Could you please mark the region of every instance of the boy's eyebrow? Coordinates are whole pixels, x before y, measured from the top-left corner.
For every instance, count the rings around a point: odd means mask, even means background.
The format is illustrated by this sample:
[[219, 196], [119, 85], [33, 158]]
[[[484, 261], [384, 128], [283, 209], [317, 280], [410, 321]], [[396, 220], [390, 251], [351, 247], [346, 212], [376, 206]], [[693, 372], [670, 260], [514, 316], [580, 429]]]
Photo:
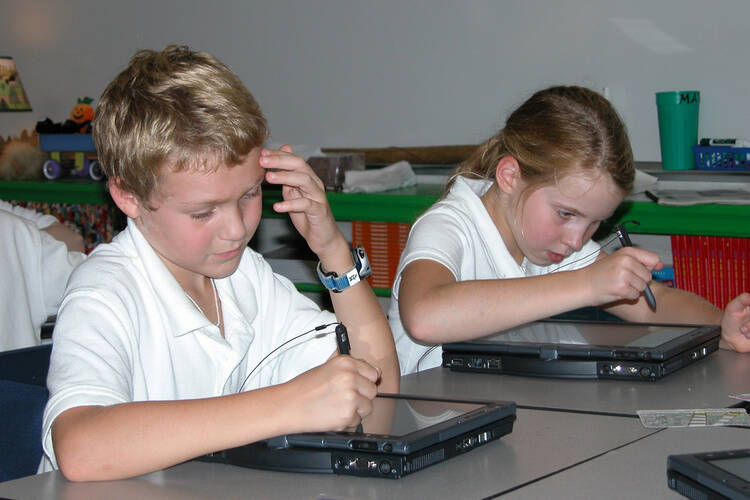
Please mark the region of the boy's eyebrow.
[[[179, 204], [186, 207], [209, 206], [220, 204], [225, 202], [229, 200], [223, 199], [205, 199], [207, 200], [189, 201], [184, 201]], [[262, 183], [263, 179], [261, 179], [254, 184], [245, 191], [242, 195], [243, 196], [260, 187]]]

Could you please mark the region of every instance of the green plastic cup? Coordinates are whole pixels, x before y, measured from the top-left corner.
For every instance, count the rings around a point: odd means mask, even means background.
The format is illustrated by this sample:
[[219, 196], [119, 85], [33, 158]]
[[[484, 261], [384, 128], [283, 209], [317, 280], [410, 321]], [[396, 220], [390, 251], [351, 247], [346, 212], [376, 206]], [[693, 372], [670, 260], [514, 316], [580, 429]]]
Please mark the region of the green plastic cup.
[[662, 168], [668, 170], [686, 170], [696, 168], [692, 146], [696, 145], [698, 140], [698, 124], [700, 97], [700, 92], [695, 90], [688, 90], [684, 91], [678, 91], [656, 92], [656, 99], [662, 162]]

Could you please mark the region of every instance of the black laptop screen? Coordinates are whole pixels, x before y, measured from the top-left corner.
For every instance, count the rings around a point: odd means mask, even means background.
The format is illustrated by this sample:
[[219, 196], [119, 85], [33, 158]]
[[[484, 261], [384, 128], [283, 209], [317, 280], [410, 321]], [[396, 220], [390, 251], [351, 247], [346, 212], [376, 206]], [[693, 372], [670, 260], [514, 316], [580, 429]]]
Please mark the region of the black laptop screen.
[[750, 456], [744, 456], [746, 457], [724, 458], [712, 460], [707, 460], [707, 462], [716, 467], [739, 477], [750, 482]]
[[587, 345], [652, 348], [663, 345], [693, 330], [691, 326], [666, 326], [624, 323], [609, 323], [604, 327], [600, 324], [593, 323], [561, 322], [535, 322], [524, 325], [481, 339], [480, 343], [507, 343], [532, 344]]
[[484, 407], [486, 405], [477, 404], [414, 399], [400, 399], [380, 397], [374, 399], [374, 411], [362, 421], [362, 431], [366, 433], [379, 434], [387, 434], [393, 436], [403, 436], [428, 427], [474, 411]]

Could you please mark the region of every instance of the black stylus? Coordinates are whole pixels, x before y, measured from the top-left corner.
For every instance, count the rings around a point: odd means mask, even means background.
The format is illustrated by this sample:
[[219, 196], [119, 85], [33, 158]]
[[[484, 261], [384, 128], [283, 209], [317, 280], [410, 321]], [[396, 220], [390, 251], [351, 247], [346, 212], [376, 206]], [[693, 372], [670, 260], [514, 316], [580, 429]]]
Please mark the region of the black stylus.
[[335, 334], [338, 350], [341, 355], [346, 355], [350, 354], [350, 344], [346, 327], [340, 323], [335, 327]]
[[[623, 247], [629, 247], [633, 246], [631, 241], [627, 232], [622, 224], [616, 224], [615, 228], [619, 239]], [[644, 293], [647, 302], [653, 311], [656, 309], [656, 301], [652, 291], [647, 283]]]
[[[340, 355], [346, 355], [350, 354], [350, 344], [346, 327], [340, 323], [335, 327], [335, 335], [338, 348]], [[361, 421], [356, 428], [356, 433], [363, 433], [363, 427]]]

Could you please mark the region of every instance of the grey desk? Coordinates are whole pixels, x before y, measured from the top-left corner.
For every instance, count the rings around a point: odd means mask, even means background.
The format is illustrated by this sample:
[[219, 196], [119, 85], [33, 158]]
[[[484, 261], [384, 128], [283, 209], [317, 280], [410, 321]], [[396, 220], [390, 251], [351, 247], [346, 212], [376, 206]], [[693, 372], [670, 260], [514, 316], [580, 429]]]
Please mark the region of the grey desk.
[[[722, 407], [736, 403], [728, 394], [750, 392], [750, 356], [721, 351], [658, 382], [556, 380], [550, 379], [457, 373], [441, 368], [403, 377], [401, 392], [449, 397], [515, 400], [521, 407], [512, 433], [495, 442], [396, 481], [342, 476], [268, 472], [214, 464], [191, 462], [138, 478], [124, 481], [72, 484], [56, 472], [0, 483], [0, 497], [21, 498], [137, 498], [148, 499], [265, 497], [282, 498], [423, 498], [483, 498], [510, 495], [520, 498], [549, 497], [600, 498], [605, 491], [616, 497], [658, 498], [672, 494], [666, 489], [666, 456], [671, 453], [750, 447], [750, 429], [670, 429], [662, 432], [643, 428], [635, 416], [636, 409]], [[620, 494], [614, 485], [632, 483], [634, 494]]]
[[666, 472], [667, 455], [746, 448], [750, 448], [750, 429], [719, 427], [715, 428], [687, 428], [665, 429], [646, 438], [615, 450], [582, 464], [514, 491], [501, 497], [511, 499], [559, 498], [656, 499], [671, 499], [684, 498], [668, 488]]
[[656, 382], [607, 380], [568, 380], [504, 375], [452, 372], [446, 368], [439, 367], [402, 377], [401, 388], [402, 393], [422, 394], [434, 396], [508, 400], [515, 401], [519, 406], [570, 410], [610, 414], [635, 415], [637, 410], [642, 409], [728, 407], [738, 402], [728, 395], [750, 392], [750, 355], [721, 350]]
[[95, 483], [70, 483], [57, 472], [23, 478], [0, 484], [0, 496], [13, 498], [130, 499], [148, 500], [152, 499], [235, 498], [263, 498], [408, 499], [429, 497], [438, 499], [483, 498], [517, 487], [592, 459], [611, 449], [627, 445], [654, 433], [653, 429], [644, 429], [636, 418], [521, 409], [512, 433], [496, 441], [398, 480], [261, 471], [216, 464], [189, 462], [169, 469], [130, 480]]

